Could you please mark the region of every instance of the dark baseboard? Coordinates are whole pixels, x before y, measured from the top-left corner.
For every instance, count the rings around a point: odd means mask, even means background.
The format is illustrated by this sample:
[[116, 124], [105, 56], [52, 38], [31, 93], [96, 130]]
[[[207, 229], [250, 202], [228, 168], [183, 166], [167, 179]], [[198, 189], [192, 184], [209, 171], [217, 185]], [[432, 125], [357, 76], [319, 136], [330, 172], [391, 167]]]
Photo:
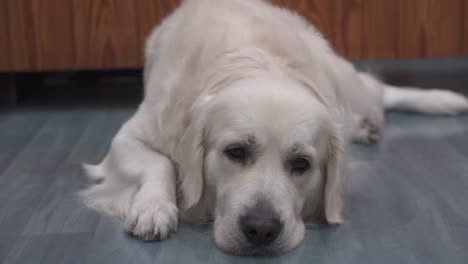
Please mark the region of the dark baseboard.
[[0, 108], [10, 108], [16, 106], [17, 102], [17, 101], [16, 78], [14, 73], [2, 73], [0, 76]]
[[[57, 105], [66, 106], [91, 105], [95, 106], [108, 105], [136, 105], [142, 100], [143, 94], [142, 69], [129, 69], [124, 70], [78, 71], [56, 72], [8, 73], [0, 73], [0, 106], [10, 108], [16, 106], [50, 106]], [[358, 70], [371, 72], [386, 82], [394, 85], [407, 86], [416, 86], [424, 88], [434, 88], [449, 89], [468, 94], [468, 57], [460, 57], [458, 58], [399, 60], [376, 60], [352, 61]]]

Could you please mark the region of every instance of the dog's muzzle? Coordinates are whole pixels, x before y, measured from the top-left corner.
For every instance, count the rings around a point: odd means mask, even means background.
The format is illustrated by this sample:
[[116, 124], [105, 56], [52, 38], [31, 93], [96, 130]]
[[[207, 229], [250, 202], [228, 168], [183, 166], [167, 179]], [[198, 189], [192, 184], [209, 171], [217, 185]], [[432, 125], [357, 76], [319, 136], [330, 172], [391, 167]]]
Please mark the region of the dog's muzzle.
[[247, 210], [248, 211], [239, 218], [239, 223], [240, 229], [248, 242], [253, 246], [257, 246], [261, 247], [270, 245], [277, 239], [283, 228], [283, 224], [280, 220], [279, 216], [274, 210], [270, 203], [264, 201], [260, 201], [253, 207]]

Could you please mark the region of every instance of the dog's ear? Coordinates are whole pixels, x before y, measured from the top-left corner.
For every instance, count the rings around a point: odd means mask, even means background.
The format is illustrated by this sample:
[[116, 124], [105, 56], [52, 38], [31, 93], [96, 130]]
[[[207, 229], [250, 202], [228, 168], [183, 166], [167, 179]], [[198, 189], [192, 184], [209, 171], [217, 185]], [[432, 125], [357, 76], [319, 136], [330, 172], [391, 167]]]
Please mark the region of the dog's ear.
[[324, 208], [325, 220], [330, 224], [339, 224], [343, 222], [343, 217], [342, 213], [343, 207], [343, 199], [345, 179], [342, 170], [344, 146], [344, 141], [343, 136], [339, 133], [337, 129], [330, 129], [329, 134], [328, 145], [324, 171], [325, 175], [324, 202]]
[[182, 137], [178, 146], [179, 167], [178, 168], [178, 179], [179, 193], [181, 196], [179, 202], [179, 206], [184, 209], [188, 209], [197, 205], [201, 198], [203, 193], [204, 178], [203, 173], [204, 168], [203, 168], [205, 152], [205, 133], [206, 113], [199, 110], [200, 106], [192, 109], [192, 113], [190, 123]]

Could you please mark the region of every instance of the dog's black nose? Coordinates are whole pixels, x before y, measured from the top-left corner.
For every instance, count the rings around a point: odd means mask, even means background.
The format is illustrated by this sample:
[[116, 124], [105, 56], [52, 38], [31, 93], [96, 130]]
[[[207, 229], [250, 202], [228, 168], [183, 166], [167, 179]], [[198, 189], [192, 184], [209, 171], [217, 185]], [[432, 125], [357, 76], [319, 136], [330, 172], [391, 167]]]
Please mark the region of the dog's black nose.
[[250, 212], [240, 218], [240, 227], [246, 239], [251, 243], [257, 246], [265, 246], [270, 244], [277, 238], [281, 231], [283, 226], [280, 220], [276, 217], [272, 217], [272, 214], [263, 215], [259, 214], [262, 212]]

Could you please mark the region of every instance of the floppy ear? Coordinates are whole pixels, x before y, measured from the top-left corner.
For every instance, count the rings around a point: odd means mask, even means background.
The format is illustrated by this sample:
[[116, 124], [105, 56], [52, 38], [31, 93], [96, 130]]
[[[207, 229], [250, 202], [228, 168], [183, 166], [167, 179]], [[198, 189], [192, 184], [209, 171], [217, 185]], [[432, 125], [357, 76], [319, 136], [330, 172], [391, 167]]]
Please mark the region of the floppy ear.
[[[182, 137], [178, 147], [178, 151], [179, 163], [178, 172], [179, 194], [181, 195], [181, 199], [179, 205], [182, 209], [188, 209], [194, 207], [201, 199], [203, 191], [203, 168], [205, 151], [204, 142], [204, 131], [205, 121], [204, 114], [200, 114], [198, 115], [193, 115], [191, 122]], [[201, 111], [191, 111], [196, 113]]]
[[327, 158], [324, 170], [325, 176], [324, 201], [324, 212], [326, 221], [330, 224], [339, 224], [343, 222], [342, 209], [343, 211], [343, 199], [345, 179], [342, 170], [344, 142], [343, 136], [335, 129], [332, 129], [329, 133], [329, 137], [327, 154]]

